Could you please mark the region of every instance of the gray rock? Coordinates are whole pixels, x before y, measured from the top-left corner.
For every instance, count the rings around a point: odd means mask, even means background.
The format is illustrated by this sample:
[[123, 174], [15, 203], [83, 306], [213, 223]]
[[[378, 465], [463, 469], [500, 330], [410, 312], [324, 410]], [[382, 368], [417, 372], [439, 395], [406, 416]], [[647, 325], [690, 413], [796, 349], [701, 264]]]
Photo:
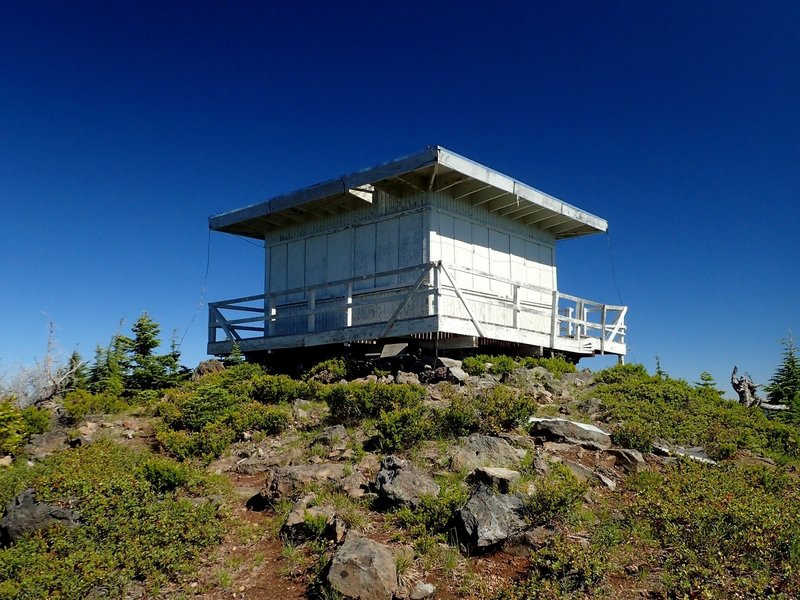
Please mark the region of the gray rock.
[[329, 586], [346, 597], [361, 600], [391, 600], [398, 586], [395, 555], [389, 547], [350, 532], [333, 557], [327, 577]]
[[59, 524], [69, 527], [76, 526], [78, 523], [72, 511], [55, 505], [35, 501], [34, 490], [28, 489], [15, 496], [6, 506], [5, 515], [0, 521], [0, 543], [6, 544], [15, 542], [28, 534], [45, 529], [55, 524]]
[[290, 466], [268, 470], [265, 486], [260, 494], [266, 501], [273, 501], [277, 499], [296, 495], [304, 487], [313, 483], [337, 482], [344, 477], [344, 465], [337, 463], [318, 463], [320, 464]]
[[314, 440], [315, 443], [321, 443], [333, 447], [337, 446], [347, 438], [347, 432], [345, 427], [339, 424], [324, 428], [317, 435]]
[[419, 377], [415, 373], [399, 371], [395, 377], [396, 383], [401, 384], [412, 384], [419, 385], [420, 381]]
[[589, 483], [595, 481], [597, 477], [596, 473], [590, 469], [574, 461], [567, 459], [561, 459], [560, 461], [564, 466], [568, 467], [578, 481], [585, 483]]
[[596, 398], [592, 397], [584, 400], [577, 404], [576, 408], [581, 412], [591, 417], [594, 417], [600, 414], [602, 409], [602, 404], [600, 400]]
[[694, 447], [686, 448], [675, 446], [670, 446], [663, 443], [654, 443], [653, 450], [655, 454], [668, 457], [673, 456], [684, 457], [706, 464], [716, 465], [717, 462], [709, 458], [706, 450], [702, 447]]
[[461, 384], [467, 380], [469, 376], [461, 367], [449, 367], [448, 370], [449, 377], [452, 382]]
[[8, 467], [12, 466], [13, 462], [13, 458], [10, 454], [1, 458], [0, 459], [0, 467]]
[[416, 469], [407, 461], [392, 455], [384, 458], [381, 462], [381, 468], [375, 480], [375, 490], [381, 499], [394, 506], [408, 506], [415, 509], [419, 504], [423, 495], [437, 496], [440, 490], [439, 485], [427, 474]]
[[200, 362], [194, 371], [191, 377], [192, 381], [197, 381], [203, 376], [208, 374], [220, 372], [225, 370], [224, 364], [218, 360], [212, 359]]
[[608, 433], [593, 425], [576, 422], [560, 418], [542, 418], [532, 417], [528, 420], [531, 425], [530, 430], [531, 435], [544, 437], [549, 440], [577, 444], [589, 449], [598, 450], [605, 450], [611, 447], [611, 439]]
[[440, 367], [444, 367], [449, 369], [462, 367], [462, 362], [461, 360], [445, 357], [437, 357], [435, 365], [436, 368]]
[[354, 471], [351, 475], [344, 477], [339, 484], [340, 489], [352, 498], [362, 497], [367, 490], [368, 482], [362, 473], [358, 471]]
[[417, 581], [409, 596], [409, 600], [423, 600], [434, 595], [436, 587], [432, 584], [421, 581]]
[[465, 533], [465, 541], [472, 548], [487, 548], [501, 543], [525, 530], [528, 526], [523, 517], [524, 505], [523, 495], [517, 494], [496, 494], [488, 487], [481, 485], [472, 495], [463, 508], [457, 512], [460, 529]]
[[473, 434], [466, 438], [461, 438], [459, 447], [451, 458], [451, 469], [458, 471], [464, 469], [472, 470], [481, 467], [514, 467], [525, 455], [525, 451], [513, 448], [505, 439], [479, 434]]
[[300, 543], [318, 533], [309, 528], [308, 521], [325, 520], [325, 532], [335, 524], [335, 512], [332, 507], [324, 506], [309, 506], [316, 498], [316, 494], [309, 494], [295, 502], [280, 531], [281, 537], [295, 543]]
[[613, 448], [606, 451], [611, 455], [615, 457], [615, 464], [619, 466], [629, 473], [636, 473], [647, 469], [647, 465], [642, 455], [639, 451], [633, 449]]
[[519, 471], [504, 468], [480, 467], [471, 472], [468, 476], [468, 481], [485, 485], [498, 490], [501, 493], [507, 493], [511, 487], [522, 476]]

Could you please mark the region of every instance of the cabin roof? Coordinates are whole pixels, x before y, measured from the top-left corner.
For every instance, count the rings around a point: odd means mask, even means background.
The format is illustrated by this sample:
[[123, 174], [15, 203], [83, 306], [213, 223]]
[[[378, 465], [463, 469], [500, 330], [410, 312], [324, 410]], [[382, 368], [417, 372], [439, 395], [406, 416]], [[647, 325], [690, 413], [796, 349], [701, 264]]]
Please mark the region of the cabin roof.
[[376, 189], [399, 195], [409, 192], [440, 192], [476, 205], [483, 205], [490, 211], [552, 233], [557, 240], [607, 231], [607, 221], [440, 146], [431, 146], [420, 152], [248, 206], [210, 217], [209, 229], [261, 239], [266, 232], [296, 223], [359, 209], [372, 201], [372, 195]]

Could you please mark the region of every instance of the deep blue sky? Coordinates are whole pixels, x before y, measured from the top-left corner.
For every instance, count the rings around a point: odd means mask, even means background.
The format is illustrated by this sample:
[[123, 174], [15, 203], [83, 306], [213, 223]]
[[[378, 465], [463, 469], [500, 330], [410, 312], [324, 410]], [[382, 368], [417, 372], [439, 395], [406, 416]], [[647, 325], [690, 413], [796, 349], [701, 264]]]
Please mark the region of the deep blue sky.
[[[564, 242], [557, 249], [561, 290], [612, 304], [620, 299], [629, 306], [629, 359], [654, 367], [656, 354], [669, 374], [693, 380], [707, 369], [724, 385], [734, 363], [765, 383], [781, 358], [777, 340], [800, 328], [800, 238], [797, 234], [800, 213], [800, 4], [793, 2], [576, 2], [464, 3], [240, 2], [38, 2], [0, 0], [0, 314], [0, 369], [10, 370], [43, 355], [49, 319], [56, 323], [61, 348], [91, 357], [96, 343], [106, 343], [123, 318], [129, 326], [145, 309], [169, 332], [189, 328], [183, 344], [184, 362], [193, 366], [204, 357], [206, 306], [193, 319], [205, 283], [208, 216], [439, 144], [608, 219], [611, 234]], [[212, 234], [206, 299], [215, 300], [261, 292], [262, 255], [258, 248], [232, 236]]]

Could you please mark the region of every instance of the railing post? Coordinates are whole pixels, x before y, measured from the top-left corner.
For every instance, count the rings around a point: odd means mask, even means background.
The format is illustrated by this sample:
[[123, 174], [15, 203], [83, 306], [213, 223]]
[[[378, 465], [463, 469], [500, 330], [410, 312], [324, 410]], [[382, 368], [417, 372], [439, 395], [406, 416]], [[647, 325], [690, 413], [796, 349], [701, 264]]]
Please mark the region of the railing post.
[[269, 309], [268, 330], [268, 336], [275, 336], [276, 308], [275, 296], [270, 296], [268, 305]]
[[552, 306], [551, 325], [551, 336], [550, 345], [551, 349], [555, 349], [556, 330], [558, 326], [558, 290], [553, 290]]
[[583, 301], [580, 301], [576, 303], [574, 318], [579, 319], [579, 323], [575, 325], [575, 338], [579, 340], [584, 332], [584, 327], [582, 323], [585, 321], [585, 309]]
[[352, 293], [353, 287], [352, 282], [348, 282], [346, 289], [346, 326], [351, 328], [352, 324]]
[[308, 308], [309, 312], [308, 317], [308, 332], [313, 332], [315, 329], [315, 304], [316, 290], [317, 289], [313, 288], [308, 291]]
[[521, 309], [519, 284], [513, 284], [513, 327], [517, 330], [519, 327], [519, 314]]
[[602, 305], [601, 320], [601, 355], [604, 355], [605, 344], [606, 340], [606, 332], [607, 312], [607, 308], [605, 304]]

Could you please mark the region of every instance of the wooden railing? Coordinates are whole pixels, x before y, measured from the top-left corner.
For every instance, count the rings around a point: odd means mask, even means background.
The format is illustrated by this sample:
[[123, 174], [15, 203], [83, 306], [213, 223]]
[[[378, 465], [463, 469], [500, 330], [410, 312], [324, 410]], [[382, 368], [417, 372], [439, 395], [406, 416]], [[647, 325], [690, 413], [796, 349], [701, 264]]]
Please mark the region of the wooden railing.
[[379, 339], [389, 336], [398, 323], [431, 316], [440, 315], [472, 321], [477, 337], [486, 337], [483, 330], [490, 325], [548, 334], [553, 348], [557, 338], [591, 341], [602, 354], [609, 344], [624, 344], [626, 307], [601, 304], [516, 280], [437, 261], [399, 269], [209, 304], [209, 342], [216, 343], [219, 330], [230, 340], [309, 334], [358, 327]]

